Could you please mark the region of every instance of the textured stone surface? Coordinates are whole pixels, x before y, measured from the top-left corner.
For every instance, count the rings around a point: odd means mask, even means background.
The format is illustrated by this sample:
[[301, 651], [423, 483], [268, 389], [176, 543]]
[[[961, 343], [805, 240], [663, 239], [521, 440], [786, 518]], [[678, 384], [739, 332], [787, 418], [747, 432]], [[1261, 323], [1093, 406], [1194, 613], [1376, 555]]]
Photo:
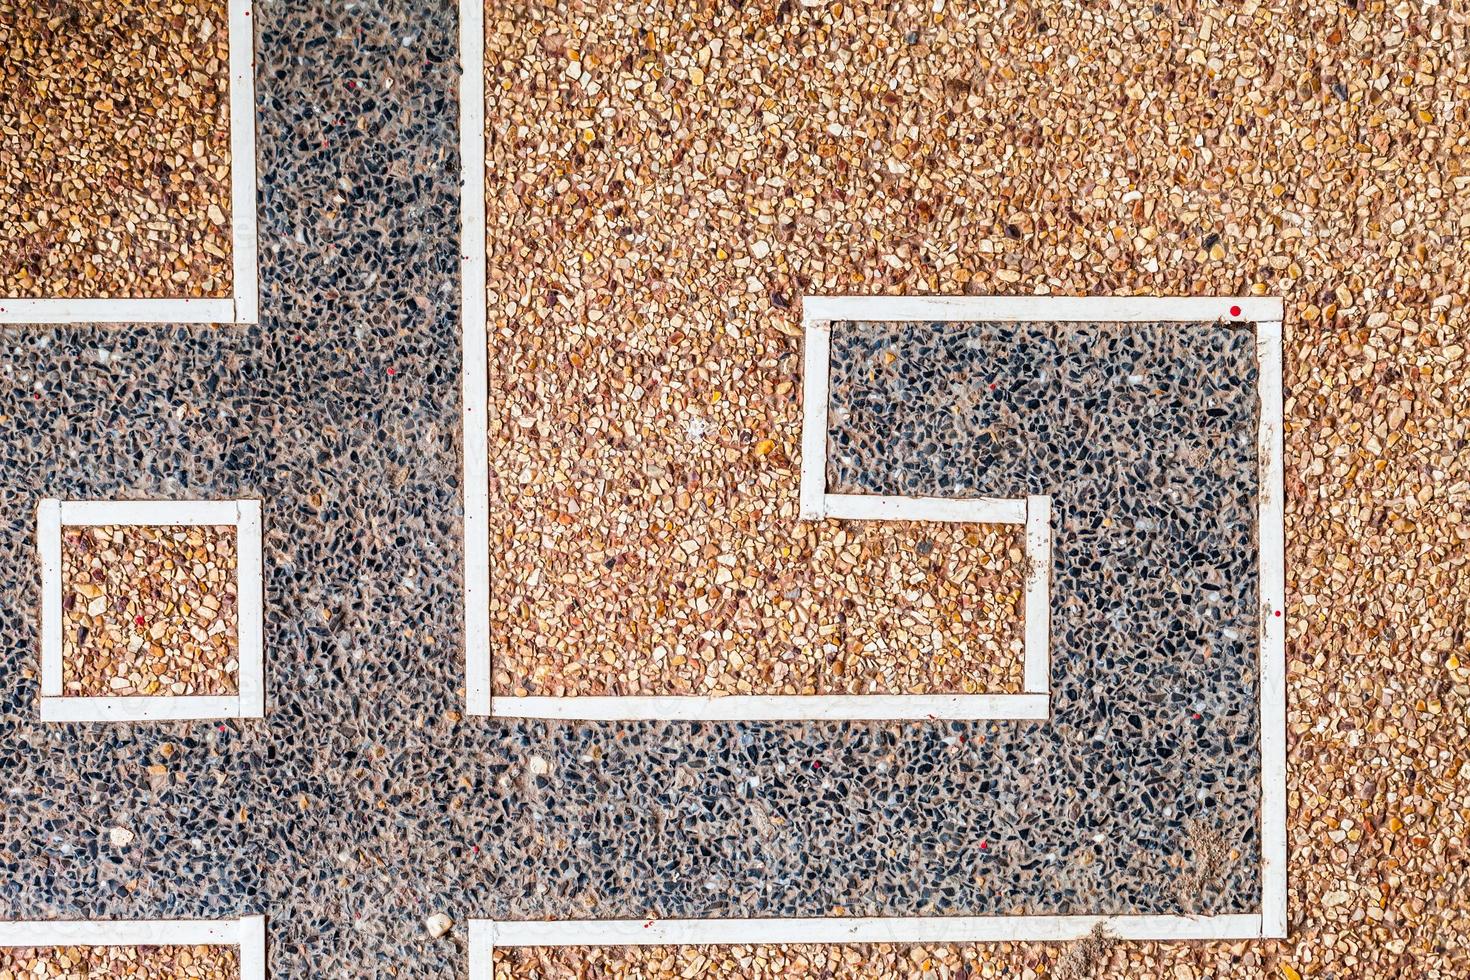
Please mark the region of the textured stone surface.
[[0, 297], [185, 297], [229, 295], [232, 281], [227, 3], [223, 0], [54, 0], [39, 2], [0, 2], [0, 200]]
[[[1248, 326], [1165, 324], [836, 323], [832, 325], [827, 480], [831, 491], [938, 497], [1052, 495], [1051, 719], [1041, 726], [1014, 726], [988, 741], [982, 759], [1002, 798], [1015, 794], [1021, 841], [1004, 855], [1023, 868], [1043, 865], [1016, 900], [1031, 909], [1247, 912], [1259, 909], [1257, 624], [1259, 599], [1256, 546], [1258, 422], [1254, 330]], [[1187, 823], [1197, 820], [1227, 841], [1231, 854], [1205, 888], [1180, 888], [1179, 861], [1197, 850], [1182, 843]], [[1007, 869], [1011, 887], [1029, 872]]]
[[[494, 650], [497, 693], [521, 695], [635, 695], [1016, 693], [1022, 688], [1023, 538], [1018, 527], [911, 522], [882, 526], [869, 522], [827, 522], [822, 525], [792, 524], [792, 539], [773, 556], [750, 542], [725, 564], [717, 556], [707, 585], [677, 599], [650, 576], [623, 580], [618, 617], [593, 616], [554, 579], [531, 585], [550, 605], [518, 595], [502, 605], [509, 625]], [[580, 539], [569, 536], [558, 548], [569, 561], [588, 566], [615, 559], [600, 550], [589, 553]], [[670, 611], [686, 602], [691, 618], [669, 629]], [[562, 616], [581, 627], [570, 634], [556, 632]]]
[[238, 583], [237, 532], [233, 526], [104, 526], [62, 528], [62, 693], [68, 696], [132, 696], [229, 695], [238, 691]]
[[[258, 7], [265, 319], [260, 330], [33, 328], [1, 330], [0, 557], [0, 915], [271, 915], [272, 968], [284, 976], [463, 976], [463, 935], [426, 940], [424, 916], [727, 914], [762, 900], [798, 908], [806, 881], [895, 905], [846, 853], [853, 838], [871, 842], [897, 874], [971, 875], [941, 811], [979, 792], [985, 775], [956, 744], [991, 733], [985, 726], [626, 726], [463, 723], [460, 661], [454, 13], [450, 4], [277, 2]], [[492, 8], [498, 83], [528, 102], [491, 117], [504, 139], [558, 140], [544, 167], [508, 167], [491, 215], [566, 253], [506, 246], [491, 256], [497, 303], [517, 302], [519, 335], [570, 342], [583, 313], [547, 320], [554, 305], [641, 288], [688, 241], [696, 266], [731, 270], [691, 288], [665, 277], [640, 294], [671, 332], [642, 340], [629, 303], [593, 348], [630, 335], [652, 359], [678, 328], [690, 338], [688, 377], [739, 402], [729, 378], [797, 379], [797, 297], [806, 292], [1272, 293], [1286, 296], [1292, 942], [1116, 945], [1100, 976], [1464, 977], [1470, 921], [1463, 902], [1468, 674], [1462, 612], [1470, 591], [1464, 286], [1466, 42], [1462, 11], [1452, 6], [1206, 4], [1163, 11], [1131, 5], [868, 7], [663, 7], [509, 4]], [[43, 726], [34, 723], [37, 589], [30, 515], [42, 495], [152, 495], [183, 490], [265, 498], [270, 717], [243, 725]], [[582, 272], [576, 223], [618, 219], [659, 259], [610, 286], [601, 259]], [[640, 93], [615, 141], [607, 119], [557, 93], [573, 44], [599, 52], [602, 90]], [[1004, 944], [932, 954], [997, 974], [1035, 977], [1056, 960], [1057, 946]], [[642, 95], [700, 70], [682, 116]], [[750, 168], [794, 158], [826, 161], [826, 183]], [[711, 294], [735, 305], [680, 327], [670, 315]], [[530, 352], [501, 345], [496, 383], [531, 366]], [[654, 192], [703, 209], [691, 221], [639, 201]], [[794, 454], [794, 415], [763, 427]], [[112, 848], [104, 830], [123, 821], [137, 832], [125, 851]], [[806, 251], [780, 237], [795, 227], [820, 229]], [[934, 901], [935, 883], [908, 881], [910, 902]], [[735, 266], [760, 238], [770, 261]], [[854, 777], [879, 761], [906, 777]], [[759, 809], [739, 794], [761, 776]], [[705, 150], [678, 135], [698, 122]]]
[[238, 980], [239, 971], [237, 947], [232, 946], [77, 946], [30, 948], [0, 948], [0, 980], [26, 980], [45, 977], [49, 980], [111, 980], [125, 978], [143, 980]]

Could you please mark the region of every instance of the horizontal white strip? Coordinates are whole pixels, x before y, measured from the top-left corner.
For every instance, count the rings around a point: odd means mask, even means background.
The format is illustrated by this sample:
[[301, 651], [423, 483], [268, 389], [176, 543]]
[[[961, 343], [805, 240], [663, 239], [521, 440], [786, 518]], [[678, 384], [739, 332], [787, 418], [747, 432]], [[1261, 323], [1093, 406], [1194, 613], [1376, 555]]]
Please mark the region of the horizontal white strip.
[[714, 944], [969, 943], [1015, 941], [1065, 941], [1083, 938], [1101, 924], [1106, 934], [1117, 939], [1143, 941], [1255, 939], [1261, 935], [1259, 914], [1207, 916], [1137, 915], [1103, 916], [1039, 916], [1035, 915], [956, 917], [627, 920], [491, 921], [478, 938], [495, 946], [698, 945]]
[[234, 500], [88, 500], [84, 501], [61, 501], [61, 525], [159, 525], [170, 526], [237, 525], [240, 520], [240, 503]]
[[970, 719], [1031, 720], [1048, 718], [1048, 697], [1043, 694], [947, 695], [874, 695], [719, 696], [715, 697], [682, 696], [491, 697], [491, 716], [503, 718], [536, 718], [584, 720], [794, 721], [807, 720], [889, 720]]
[[0, 946], [104, 945], [113, 946], [156, 945], [240, 945], [242, 934], [242, 920], [210, 920], [164, 919], [160, 920], [38, 920], [0, 921]]
[[41, 697], [40, 702], [40, 717], [43, 722], [98, 722], [196, 720], [235, 718], [241, 717], [241, 704], [239, 696], [136, 696], [114, 697]]
[[842, 494], [823, 494], [822, 510], [827, 517], [856, 520], [903, 520], [976, 523], [1022, 524], [1026, 522], [1026, 498], [951, 498]]
[[834, 296], [803, 298], [803, 321], [963, 321], [1206, 322], [1218, 320], [1262, 321], [1283, 319], [1283, 300], [1275, 297], [1143, 297], [985, 296]]
[[112, 299], [81, 299], [59, 298], [27, 299], [0, 299], [0, 323], [210, 323], [227, 324], [235, 321], [235, 300], [226, 298]]

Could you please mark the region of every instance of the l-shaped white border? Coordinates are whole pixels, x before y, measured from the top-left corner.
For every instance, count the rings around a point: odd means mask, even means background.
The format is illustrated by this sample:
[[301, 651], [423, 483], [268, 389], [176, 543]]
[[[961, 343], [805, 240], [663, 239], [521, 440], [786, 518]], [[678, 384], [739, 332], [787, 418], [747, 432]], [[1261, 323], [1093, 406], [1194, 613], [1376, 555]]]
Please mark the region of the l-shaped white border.
[[152, 920], [0, 920], [0, 947], [211, 945], [233, 945], [239, 947], [239, 980], [266, 980], [266, 917], [257, 915], [236, 919], [214, 920], [170, 919]]
[[38, 298], [0, 298], [0, 324], [7, 323], [228, 323], [251, 324], [259, 321], [254, 91], [254, 37], [252, 0], [228, 0], [228, 31], [231, 164], [230, 177], [232, 252], [232, 296], [225, 298]]
[[[1039, 298], [845, 298], [808, 300], [804, 311], [808, 322], [840, 320], [947, 320], [1139, 322], [1254, 321], [1258, 370], [1258, 537], [1261, 614], [1259, 627], [1261, 788], [1260, 817], [1262, 898], [1260, 914], [1189, 915], [910, 917], [880, 918], [511, 921], [472, 919], [469, 923], [470, 980], [490, 980], [495, 946], [564, 946], [841, 943], [978, 943], [1012, 941], [1066, 941], [1085, 937], [1100, 925], [1107, 935], [1123, 940], [1152, 941], [1280, 939], [1287, 936], [1286, 716], [1282, 334], [1283, 303], [1278, 299]], [[814, 447], [807, 433], [803, 452], [825, 458], [825, 445]], [[825, 365], [828, 351], [815, 352]]]
[[[40, 717], [43, 722], [119, 722], [263, 717], [264, 709], [262, 502], [256, 499], [213, 501], [67, 501], [44, 499], [37, 509], [37, 544], [41, 568], [41, 679]], [[62, 527], [112, 525], [170, 526], [229, 525], [237, 528], [237, 694], [217, 696], [65, 696], [63, 691], [62, 608]]]

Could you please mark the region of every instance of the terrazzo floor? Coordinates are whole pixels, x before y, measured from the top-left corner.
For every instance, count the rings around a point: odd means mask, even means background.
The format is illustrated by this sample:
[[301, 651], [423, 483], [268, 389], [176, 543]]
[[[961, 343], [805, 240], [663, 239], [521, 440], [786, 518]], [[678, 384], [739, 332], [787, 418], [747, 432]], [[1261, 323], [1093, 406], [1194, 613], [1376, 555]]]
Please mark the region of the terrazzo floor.
[[[1080, 651], [1053, 675], [1059, 718], [1047, 725], [566, 725], [465, 722], [460, 652], [459, 397], [455, 16], [453, 3], [331, 5], [298, 0], [260, 5], [258, 32], [262, 324], [255, 328], [7, 327], [0, 334], [0, 415], [14, 434], [0, 448], [0, 773], [0, 918], [270, 915], [272, 973], [282, 976], [458, 976], [464, 968], [463, 930], [431, 941], [421, 925], [431, 911], [466, 917], [957, 913], [961, 912], [1250, 910], [1255, 905], [1254, 766], [1248, 641], [1213, 643], [1208, 667], [1194, 656], [1208, 631], [1251, 633], [1250, 568], [1237, 517], [1250, 506], [1248, 343], [1224, 328], [1161, 326], [1132, 340], [1034, 327], [1055, 369], [1045, 380], [1060, 394], [1085, 381], [1114, 384], [1119, 428], [1151, 427], [1126, 458], [1140, 479], [1179, 480], [1176, 513], [1212, 514], [1189, 587], [1218, 594], [1211, 612], [1178, 621], [1170, 658], [1147, 662], [1116, 639], [1130, 624], [1096, 619], [1087, 591], [1106, 586], [1128, 596], [1160, 582], [1121, 559], [1163, 520], [1116, 473], [1086, 461], [1062, 400], [1032, 406], [1016, 387], [996, 396], [1019, 420], [1004, 453], [980, 445], [964, 468], [979, 486], [1004, 482], [1057, 495], [1059, 536], [1068, 555], [1089, 544], [1108, 560], [1067, 566], [1056, 585], [1078, 600], [1054, 629]], [[268, 718], [248, 723], [44, 726], [35, 721], [38, 584], [31, 541], [40, 497], [196, 496], [265, 498]], [[1187, 870], [1171, 864], [1191, 818], [1221, 830], [1240, 852], [1214, 886], [1180, 897]], [[899, 477], [859, 451], [851, 427], [835, 480], [871, 488], [896, 480], [944, 481], [910, 466]], [[1004, 331], [980, 327], [970, 336], [1017, 377], [1043, 377]], [[1160, 356], [1200, 368], [1162, 396], [1127, 377]], [[1138, 707], [1133, 669], [1160, 670], [1163, 703]], [[1186, 431], [1218, 436], [1219, 471], [1202, 472]], [[1094, 796], [1037, 824], [1028, 809], [1063, 800], [1068, 787]], [[1069, 454], [1042, 458], [1024, 437], [1050, 433]], [[863, 412], [896, 402], [880, 385], [867, 391]], [[1116, 807], [1151, 809], [1150, 820], [1123, 825]], [[996, 424], [981, 404], [967, 424]], [[1180, 783], [1204, 790], [1168, 803]], [[867, 342], [898, 342], [879, 326]]]

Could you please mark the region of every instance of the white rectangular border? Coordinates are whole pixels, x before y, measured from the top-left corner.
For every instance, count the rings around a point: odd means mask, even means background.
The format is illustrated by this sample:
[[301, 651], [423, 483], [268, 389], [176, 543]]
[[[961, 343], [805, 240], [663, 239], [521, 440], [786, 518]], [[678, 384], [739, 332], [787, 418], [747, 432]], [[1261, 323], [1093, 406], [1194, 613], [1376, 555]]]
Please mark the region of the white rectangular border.
[[232, 267], [232, 296], [228, 298], [127, 298], [105, 299], [73, 298], [0, 298], [0, 323], [48, 324], [113, 322], [124, 323], [228, 323], [249, 324], [258, 323], [258, 271], [254, 91], [254, 37], [252, 0], [228, 0], [228, 26], [231, 167], [230, 176]]
[[142, 920], [0, 920], [0, 947], [211, 945], [239, 946], [239, 980], [265, 980], [267, 955], [266, 923], [263, 915], [221, 920], [168, 919]]
[[[41, 569], [41, 678], [40, 717], [43, 722], [112, 722], [251, 718], [264, 716], [263, 579], [261, 500], [255, 499], [208, 501], [64, 501], [47, 498], [37, 507], [37, 546]], [[237, 696], [148, 696], [94, 697], [64, 696], [62, 686], [62, 584], [61, 533], [64, 526], [93, 526], [110, 524], [172, 526], [228, 525], [237, 528]]]
[[462, 0], [459, 5], [460, 31], [461, 275], [463, 445], [464, 635], [466, 713], [474, 717], [491, 715], [491, 649], [489, 619], [490, 586], [489, 547], [488, 321], [486, 198], [484, 20], [483, 0]]

